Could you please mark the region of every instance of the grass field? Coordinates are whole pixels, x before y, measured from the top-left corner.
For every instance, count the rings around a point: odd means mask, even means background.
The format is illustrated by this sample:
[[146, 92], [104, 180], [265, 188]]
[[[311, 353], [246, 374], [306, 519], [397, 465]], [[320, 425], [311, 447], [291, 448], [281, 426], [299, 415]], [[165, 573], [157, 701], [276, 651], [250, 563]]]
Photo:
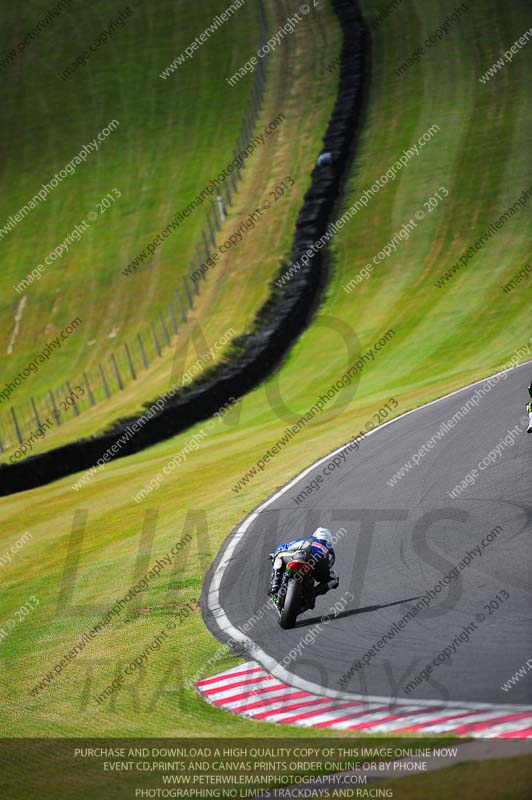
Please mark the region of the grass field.
[[[89, 8], [61, 14], [6, 71], [2, 91], [4, 109], [11, 118], [10, 130], [0, 134], [3, 157], [3, 182], [11, 189], [0, 198], [0, 221], [15, 213], [113, 119], [120, 123], [83, 165], [77, 166], [45, 200], [10, 232], [2, 236], [2, 347], [5, 351], [13, 326], [14, 307], [20, 298], [13, 287], [42, 260], [114, 186], [122, 192], [122, 197], [56, 265], [48, 267], [40, 280], [27, 290], [27, 303], [10, 366], [18, 371], [52, 332], [78, 315], [83, 319], [83, 328], [62, 358], [54, 359], [48, 372], [35, 377], [34, 386], [60, 383], [65, 371], [79, 369], [137, 330], [140, 324], [163, 306], [169, 281], [173, 287], [186, 269], [204, 217], [199, 211], [167, 241], [148, 268], [140, 269], [133, 288], [119, 272], [184, 203], [233, 157], [247, 87], [213, 86], [212, 73], [225, 75], [234, 59], [244, 58], [250, 41], [258, 40], [259, 30], [252, 7], [244, 7], [229, 25], [218, 30], [216, 46], [205, 46], [201, 58], [185, 62], [175, 80], [162, 81], [157, 73], [188, 44], [189, 36], [225, 6], [220, 0], [209, 0], [201, 6], [162, 2], [156, 12], [131, 4], [131, 14], [114, 36], [66, 81], [59, 75], [125, 8], [115, 0], [104, 0]], [[1, 47], [4, 52], [15, 43], [7, 38], [7, 30], [16, 31], [15, 42], [42, 17], [49, 4], [40, 1], [6, 9]], [[202, 114], [190, 113], [197, 102]]]
[[[501, 287], [530, 259], [530, 207], [517, 214], [441, 289], [434, 284], [527, 187], [531, 159], [529, 134], [532, 112], [526, 93], [532, 48], [527, 49], [485, 87], [477, 79], [532, 22], [532, 11], [524, 1], [488, 0], [453, 27], [447, 40], [434, 47], [400, 79], [395, 70], [453, 10], [452, 4], [441, 0], [406, 0], [373, 34], [370, 106], [345, 206], [349, 206], [434, 124], [440, 129], [396, 179], [381, 190], [334, 239], [334, 272], [318, 317], [294, 348], [277, 377], [239, 402], [236, 411], [215, 426], [201, 446], [143, 505], [131, 499], [190, 438], [193, 430], [147, 451], [109, 465], [80, 493], [72, 491], [73, 478], [3, 500], [0, 512], [2, 552], [27, 529], [33, 537], [2, 571], [4, 586], [0, 619], [6, 621], [34, 595], [39, 604], [1, 644], [3, 736], [265, 735], [281, 732], [281, 727], [242, 720], [209, 707], [182, 681], [210, 673], [206, 663], [221, 646], [204, 627], [197, 603], [204, 575], [225, 537], [246, 512], [316, 458], [349, 439], [384, 401], [396, 397], [401, 413], [498, 369], [529, 339], [527, 294], [519, 289], [506, 296]], [[232, 320], [237, 306], [239, 323], [248, 325], [276, 266], [276, 254], [288, 251], [288, 229], [277, 228], [272, 219], [239, 255], [239, 264], [208, 284], [207, 300], [221, 310], [222, 324], [203, 328], [208, 343]], [[275, 397], [275, 386], [294, 417], [309, 408], [319, 394], [338, 379], [358, 353], [347, 351], [338, 330], [348, 327], [366, 351], [390, 328], [396, 333], [363, 373], [355, 396], [335, 413], [324, 412], [238, 495], [231, 488], [281, 435], [286, 423]], [[142, 595], [140, 607], [123, 614], [87, 646], [82, 656], [35, 698], [30, 690], [131, 585], [187, 531], [193, 536], [178, 565], [161, 574]], [[338, 33], [331, 13], [323, 11], [319, 48], [301, 36], [272, 57], [271, 69], [296, 75], [303, 92], [316, 83], [328, 86], [327, 64], [337, 55]], [[163, 625], [188, 603], [194, 609], [136, 680], [99, 706], [95, 699], [122, 666], [143, 651]], [[372, 259], [441, 186], [449, 192], [404, 241], [349, 295], [342, 287]], [[283, 151], [304, 185], [311, 164], [287, 137]], [[249, 176], [256, 202], [270, 174]], [[298, 111], [301, 126], [322, 119], [309, 99], [308, 115]], [[227, 654], [217, 662], [217, 670], [239, 662]], [[369, 19], [378, 7], [376, 3], [364, 0], [363, 9]], [[296, 70], [306, 57], [313, 65], [310, 75]]]
[[[134, 11], [108, 44], [64, 82], [56, 73], [117, 16], [122, 4], [109, 0], [83, 12], [83, 37], [76, 16], [61, 15], [5, 73], [28, 79], [24, 96], [17, 81], [6, 82], [2, 91], [17, 134], [3, 135], [4, 185], [14, 187], [0, 197], [0, 227], [112, 119], [121, 122], [92, 155], [2, 240], [0, 279], [0, 348], [4, 356], [0, 391], [75, 317], [83, 321], [73, 335], [0, 406], [0, 427], [11, 432], [11, 445], [4, 456], [7, 461], [15, 445], [8, 407], [24, 408], [29, 433], [28, 400], [81, 375], [86, 368], [92, 375], [103, 361], [110, 379], [109, 354], [142, 330], [148, 347], [147, 325], [165, 308], [195, 255], [205, 214], [201, 205], [135, 273], [126, 277], [120, 272], [232, 159], [251, 84], [248, 79], [231, 88], [223, 79], [248, 59], [260, 40], [255, 4], [246, 4], [166, 81], [158, 74], [227, 5], [225, 0], [209, 0], [200, 6], [166, 2]], [[293, 228], [334, 99], [335, 74], [325, 71], [325, 61], [340, 42], [330, 9], [324, 7], [289, 38], [270, 72], [257, 135], [278, 119], [272, 132], [247, 160], [237, 198], [218, 236], [223, 243], [264, 197], [289, 174], [295, 181], [290, 193], [272, 206], [266, 223], [218, 261], [215, 278], [203, 285], [195, 310], [170, 347], [122, 391], [75, 418], [70, 410], [31, 452], [36, 452], [102, 430], [165, 390], [203, 354], [203, 341], [212, 345], [232, 327], [238, 334], [246, 330], [267, 293], [267, 286], [290, 247]], [[21, 295], [14, 288], [116, 186], [122, 194], [107, 212]], [[15, 29], [23, 31], [42, 16], [42, 4], [15, 24], [21, 10], [6, 11]], [[268, 12], [272, 31], [284, 23], [294, 3], [282, 1]], [[53, 49], [45, 70], [37, 70], [50, 43], [67, 37], [68, 48]], [[310, 34], [316, 40], [318, 56], [300, 44]], [[257, 264], [257, 234], [266, 253]], [[302, 117], [299, 108], [308, 101], [309, 113]]]
[[454, 768], [419, 776], [379, 784], [380, 789], [388, 789], [393, 791], [393, 797], [399, 800], [425, 800], [428, 796], [433, 800], [446, 800], [451, 796], [466, 797], [470, 800], [484, 800], [487, 796], [494, 800], [528, 800], [532, 791], [532, 779], [529, 756], [495, 761], [462, 764]]

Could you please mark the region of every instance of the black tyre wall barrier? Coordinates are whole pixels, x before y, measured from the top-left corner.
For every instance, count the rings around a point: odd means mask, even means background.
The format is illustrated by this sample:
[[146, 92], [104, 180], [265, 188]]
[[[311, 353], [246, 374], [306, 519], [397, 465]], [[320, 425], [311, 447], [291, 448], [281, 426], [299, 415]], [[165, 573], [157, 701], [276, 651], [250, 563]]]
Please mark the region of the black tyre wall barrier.
[[[228, 361], [209, 370], [203, 377], [167, 401], [160, 411], [110, 458], [125, 457], [169, 438], [210, 417], [232, 398], [238, 399], [263, 382], [281, 363], [295, 341], [308, 325], [319, 303], [327, 274], [327, 256], [324, 248], [318, 251], [290, 277], [281, 289], [273, 281], [269, 297], [259, 311], [251, 331], [235, 340]], [[323, 151], [332, 153], [331, 163], [313, 169], [311, 182], [297, 220], [290, 265], [284, 265], [276, 280], [288, 271], [314, 242], [323, 236], [334, 217], [352, 161], [368, 85], [369, 38], [357, 5], [350, 0], [331, 0], [343, 33], [339, 83], [335, 105], [323, 141]], [[17, 463], [0, 465], [0, 496], [35, 488], [94, 466], [114, 444], [127, 427], [135, 422], [136, 417], [120, 421], [104, 434], [73, 442]]]

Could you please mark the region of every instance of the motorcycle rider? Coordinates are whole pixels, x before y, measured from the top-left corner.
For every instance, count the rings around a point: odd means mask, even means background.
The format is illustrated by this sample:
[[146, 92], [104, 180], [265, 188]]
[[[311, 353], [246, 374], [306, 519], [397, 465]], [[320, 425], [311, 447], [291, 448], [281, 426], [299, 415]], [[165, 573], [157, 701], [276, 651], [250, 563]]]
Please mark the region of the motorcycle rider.
[[529, 415], [529, 423], [527, 431], [528, 433], [532, 433], [532, 380], [529, 386], [528, 390], [531, 400], [527, 405], [526, 407]]
[[315, 588], [314, 597], [326, 594], [329, 590], [337, 588], [339, 584], [339, 579], [332, 570], [335, 560], [335, 555], [331, 532], [323, 527], [318, 527], [310, 537], [303, 537], [278, 546], [269, 556], [273, 562], [269, 595], [275, 600], [281, 584], [286, 565], [293, 558], [295, 553], [300, 550], [304, 542], [308, 541], [311, 545], [311, 562], [314, 567], [314, 577], [318, 584]]

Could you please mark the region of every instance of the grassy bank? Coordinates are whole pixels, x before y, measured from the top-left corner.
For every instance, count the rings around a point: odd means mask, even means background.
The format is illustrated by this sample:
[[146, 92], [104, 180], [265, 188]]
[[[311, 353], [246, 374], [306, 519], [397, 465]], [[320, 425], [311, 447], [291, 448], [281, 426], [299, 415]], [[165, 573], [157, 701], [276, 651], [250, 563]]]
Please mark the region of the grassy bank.
[[[239, 402], [235, 412], [214, 425], [203, 442], [143, 506], [131, 498], [203, 427], [107, 467], [81, 492], [72, 491], [73, 478], [4, 500], [0, 512], [2, 544], [7, 548], [27, 528], [34, 537], [3, 571], [2, 621], [35, 595], [40, 603], [0, 645], [3, 674], [4, 735], [249, 735], [281, 732], [280, 727], [243, 720], [210, 707], [182, 682], [187, 678], [209, 674], [208, 660], [220, 646], [203, 625], [197, 602], [205, 573], [228, 532], [261, 500], [318, 457], [349, 439], [387, 398], [396, 397], [401, 413], [496, 370], [529, 338], [525, 293], [504, 294], [501, 287], [530, 257], [530, 232], [526, 210], [517, 214], [441, 289], [435, 283], [522, 192], [530, 166], [530, 107], [525, 94], [532, 50], [526, 51], [485, 87], [478, 80], [506, 42], [513, 42], [531, 22], [530, 8], [519, 0], [510, 7], [499, 0], [489, 0], [457, 23], [448, 39], [434, 48], [401, 79], [394, 71], [452, 10], [444, 0], [410, 1], [377, 28], [373, 38], [370, 107], [344, 209], [348, 207], [435, 124], [440, 129], [409, 162], [334, 238], [334, 269], [327, 296], [314, 324], [299, 341], [277, 377]], [[238, 494], [231, 488], [281, 435], [289, 416], [275, 399], [275, 386], [294, 417], [305, 412], [359, 354], [356, 344], [347, 353], [343, 335], [367, 350], [390, 328], [396, 333], [363, 372], [357, 391], [338, 413], [324, 412]], [[257, 239], [241, 249], [242, 270], [231, 267], [207, 288], [229, 325], [235, 308], [249, 322], [255, 302], [266, 294], [265, 278], [275, 266], [271, 246], [286, 247], [286, 233], [268, 222]], [[177, 564], [151, 582], [136, 609], [129, 609], [93, 640], [67, 671], [34, 698], [31, 689], [121, 595], [187, 532], [193, 537]], [[151, 655], [146, 669], [111, 700], [99, 705], [94, 698], [112, 681], [116, 671], [144, 650], [164, 624], [188, 604], [193, 609], [161, 649]], [[280, 50], [287, 74], [299, 75], [301, 60], [311, 54], [314, 66], [304, 78], [311, 87], [328, 77], [327, 65], [337, 54], [327, 46], [338, 35], [330, 15], [320, 28], [320, 45], [300, 37], [290, 55]], [[369, 262], [442, 185], [449, 192], [352, 293], [342, 287]], [[283, 146], [296, 171], [307, 174], [297, 139], [287, 137]], [[253, 185], [258, 199], [271, 174], [269, 169]], [[298, 111], [302, 127], [318, 112], [309, 103], [308, 114]], [[228, 654], [217, 662], [220, 669], [239, 662]], [[367, 0], [362, 4], [368, 18], [377, 6]], [[204, 333], [212, 344], [213, 329]]]

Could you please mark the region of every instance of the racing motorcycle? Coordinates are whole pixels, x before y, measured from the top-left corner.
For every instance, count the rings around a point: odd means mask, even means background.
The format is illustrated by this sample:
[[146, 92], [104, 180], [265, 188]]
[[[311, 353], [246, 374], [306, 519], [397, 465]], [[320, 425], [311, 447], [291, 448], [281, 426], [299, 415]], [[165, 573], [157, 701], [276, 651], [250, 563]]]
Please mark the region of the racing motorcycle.
[[302, 546], [285, 565], [285, 569], [275, 603], [279, 616], [279, 624], [282, 629], [294, 628], [298, 615], [314, 607], [315, 596], [314, 591], [315, 584], [313, 559], [310, 542], [306, 541]]

